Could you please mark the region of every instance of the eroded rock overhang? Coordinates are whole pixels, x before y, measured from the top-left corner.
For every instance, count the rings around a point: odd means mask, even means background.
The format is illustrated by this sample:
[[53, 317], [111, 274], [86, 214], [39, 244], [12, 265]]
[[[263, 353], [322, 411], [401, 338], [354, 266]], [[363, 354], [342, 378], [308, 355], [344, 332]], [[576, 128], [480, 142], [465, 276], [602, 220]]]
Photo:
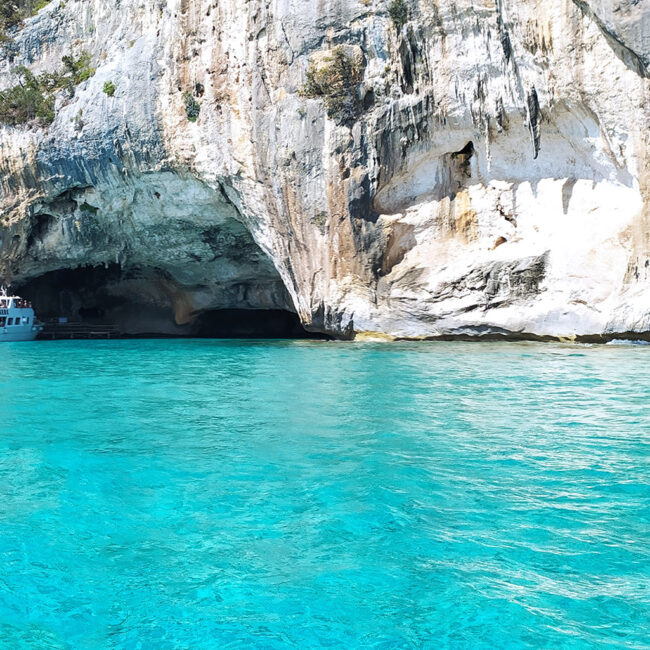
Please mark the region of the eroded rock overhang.
[[183, 177], [175, 172], [145, 173], [116, 183], [103, 182], [96, 187], [75, 187], [49, 199], [43, 198], [30, 204], [29, 215], [4, 231], [2, 239], [3, 276], [35, 302], [42, 318], [55, 317], [111, 323], [127, 334], [151, 333], [184, 335], [201, 329], [205, 323], [204, 315], [211, 312], [236, 310], [263, 311], [295, 311], [282, 281], [270, 258], [262, 252], [239, 219], [237, 210], [224, 191], [215, 191], [190, 176]]

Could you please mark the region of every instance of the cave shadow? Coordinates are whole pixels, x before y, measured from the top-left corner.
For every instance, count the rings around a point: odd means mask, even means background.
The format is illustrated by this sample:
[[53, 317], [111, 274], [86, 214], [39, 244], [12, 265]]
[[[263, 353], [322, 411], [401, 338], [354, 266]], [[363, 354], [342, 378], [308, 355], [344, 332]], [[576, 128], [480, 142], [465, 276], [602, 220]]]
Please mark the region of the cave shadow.
[[91, 267], [53, 271], [13, 287], [16, 292], [33, 303], [36, 315], [45, 325], [42, 339], [101, 338], [191, 338], [218, 339], [329, 339], [325, 334], [307, 331], [296, 313], [285, 309], [263, 309], [237, 308], [202, 310], [190, 313], [185, 324], [177, 325], [171, 299], [151, 301], [151, 296], [139, 295], [131, 291], [120, 294], [120, 282], [139, 279], [142, 270], [123, 270], [118, 263], [105, 266]]

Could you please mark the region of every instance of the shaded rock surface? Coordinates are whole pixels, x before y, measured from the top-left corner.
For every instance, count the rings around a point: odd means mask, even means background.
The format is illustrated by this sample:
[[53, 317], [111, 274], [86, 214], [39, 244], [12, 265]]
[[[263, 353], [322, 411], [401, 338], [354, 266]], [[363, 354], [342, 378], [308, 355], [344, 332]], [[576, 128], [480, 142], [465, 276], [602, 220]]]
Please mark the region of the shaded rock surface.
[[[47, 309], [81, 310], [91, 293], [114, 305], [140, 305], [148, 328], [172, 331], [216, 310], [280, 310], [296, 312], [306, 329], [346, 338], [363, 332], [413, 338], [472, 333], [566, 337], [650, 331], [650, 83], [648, 79], [650, 2], [641, 0], [408, 0], [408, 21], [397, 31], [386, 0], [168, 0], [70, 0], [51, 3], [0, 47], [0, 88], [16, 84], [15, 66], [26, 65], [36, 73], [56, 70], [63, 55], [90, 52], [96, 73], [69, 97], [60, 94], [52, 125], [0, 126], [0, 276], [17, 287], [50, 287], [64, 298]], [[361, 65], [362, 79], [345, 103], [355, 111], [343, 121], [328, 117], [322, 98], [307, 98], [301, 91], [311, 65], [321, 65], [339, 47]], [[75, 270], [87, 284], [74, 290], [57, 273]], [[189, 120], [188, 97], [201, 106], [196, 121]], [[116, 87], [113, 97], [102, 91], [107, 81]]]

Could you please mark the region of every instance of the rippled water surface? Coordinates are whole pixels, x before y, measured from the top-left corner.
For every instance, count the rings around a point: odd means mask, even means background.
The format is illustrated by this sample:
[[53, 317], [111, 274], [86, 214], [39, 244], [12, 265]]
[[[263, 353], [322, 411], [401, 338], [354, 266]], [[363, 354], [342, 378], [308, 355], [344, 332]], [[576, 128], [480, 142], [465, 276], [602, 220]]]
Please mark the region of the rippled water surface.
[[650, 347], [580, 347], [528, 344], [353, 344], [318, 342], [125, 341], [0, 344], [0, 647], [5, 648], [473, 648], [649, 648], [650, 638]]

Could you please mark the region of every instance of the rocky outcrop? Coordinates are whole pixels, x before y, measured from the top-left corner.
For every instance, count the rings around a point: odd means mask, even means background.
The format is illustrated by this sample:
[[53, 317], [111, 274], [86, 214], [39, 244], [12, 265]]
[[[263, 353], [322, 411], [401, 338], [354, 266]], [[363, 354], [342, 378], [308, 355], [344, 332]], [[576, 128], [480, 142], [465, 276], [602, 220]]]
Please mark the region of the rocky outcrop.
[[[53, 124], [0, 127], [0, 276], [16, 284], [53, 290], [77, 306], [93, 296], [167, 313], [180, 325], [214, 309], [294, 310], [307, 328], [345, 338], [371, 332], [393, 337], [420, 338], [453, 335], [489, 335], [574, 337], [650, 331], [650, 109], [648, 0], [406, 0], [406, 23], [393, 21], [388, 0], [169, 0], [70, 0], [51, 3], [2, 46], [0, 84], [7, 88], [16, 82], [14, 67], [24, 64], [36, 73], [56, 70], [63, 55], [90, 52], [96, 72], [70, 96], [59, 92]], [[60, 272], [78, 268], [74, 297]], [[84, 277], [92, 278], [93, 291], [80, 291]], [[321, 70], [313, 89], [304, 82]], [[103, 90], [108, 81], [116, 88], [112, 97]], [[95, 290], [105, 268], [104, 291]]]
[[607, 38], [613, 50], [626, 64], [635, 69], [642, 75], [648, 77], [650, 73], [650, 6], [646, 0], [573, 0], [587, 16], [595, 21]]

